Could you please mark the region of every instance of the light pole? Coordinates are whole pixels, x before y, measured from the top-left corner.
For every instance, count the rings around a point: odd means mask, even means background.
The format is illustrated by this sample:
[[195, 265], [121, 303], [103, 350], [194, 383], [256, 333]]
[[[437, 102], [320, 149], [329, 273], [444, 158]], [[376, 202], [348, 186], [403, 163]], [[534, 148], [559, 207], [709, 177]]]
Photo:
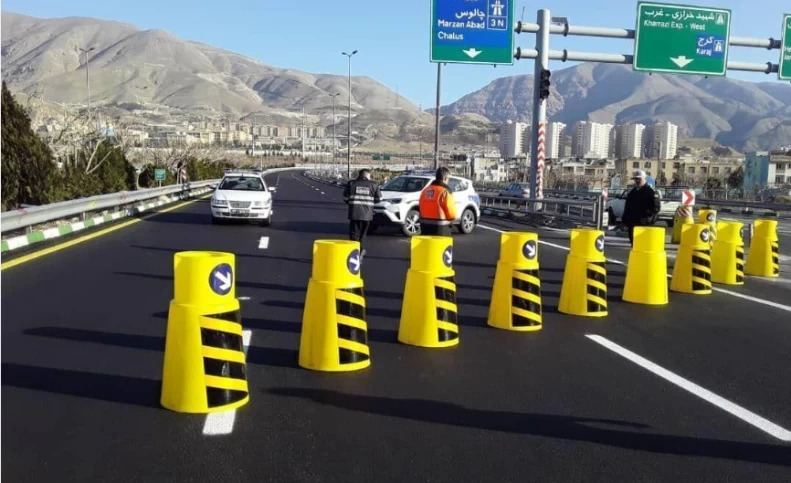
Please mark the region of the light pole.
[[87, 97], [87, 108], [89, 119], [90, 117], [91, 99], [90, 92], [89, 69], [89, 53], [95, 49], [95, 47], [92, 47], [88, 49], [78, 48], [81, 52], [85, 53], [86, 61], [86, 75]]
[[332, 105], [333, 133], [333, 148], [332, 163], [334, 164], [336, 160], [336, 114], [335, 107], [336, 99], [341, 93], [328, 94], [332, 99], [333, 104]]
[[348, 104], [348, 127], [347, 150], [347, 178], [351, 180], [351, 97], [352, 93], [351, 86], [351, 57], [359, 52], [355, 50], [350, 53], [342, 52], [342, 54], [348, 57], [348, 89], [349, 93]]

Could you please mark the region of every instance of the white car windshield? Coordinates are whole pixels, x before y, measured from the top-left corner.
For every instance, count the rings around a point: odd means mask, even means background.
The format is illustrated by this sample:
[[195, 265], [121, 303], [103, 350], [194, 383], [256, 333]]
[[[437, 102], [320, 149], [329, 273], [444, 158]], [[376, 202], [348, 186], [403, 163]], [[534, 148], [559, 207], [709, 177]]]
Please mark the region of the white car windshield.
[[221, 190], [246, 191], [264, 191], [265, 188], [260, 178], [256, 177], [225, 177], [223, 180], [218, 189]]
[[422, 190], [427, 185], [429, 180], [424, 178], [412, 177], [406, 177], [402, 176], [393, 179], [380, 188], [384, 191], [407, 192], [416, 192]]

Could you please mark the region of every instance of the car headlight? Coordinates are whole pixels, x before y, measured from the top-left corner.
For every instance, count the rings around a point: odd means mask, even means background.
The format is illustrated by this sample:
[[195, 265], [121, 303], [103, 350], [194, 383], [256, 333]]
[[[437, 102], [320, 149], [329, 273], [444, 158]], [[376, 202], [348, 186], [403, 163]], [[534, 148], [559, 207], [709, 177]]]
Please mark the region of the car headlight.
[[401, 199], [395, 198], [397, 199], [392, 199], [386, 200], [384, 201], [388, 202], [392, 204], [400, 204], [402, 201], [402, 199]]
[[227, 200], [222, 200], [214, 199], [213, 197], [211, 204], [213, 205], [211, 206], [223, 207], [228, 206], [228, 204]]

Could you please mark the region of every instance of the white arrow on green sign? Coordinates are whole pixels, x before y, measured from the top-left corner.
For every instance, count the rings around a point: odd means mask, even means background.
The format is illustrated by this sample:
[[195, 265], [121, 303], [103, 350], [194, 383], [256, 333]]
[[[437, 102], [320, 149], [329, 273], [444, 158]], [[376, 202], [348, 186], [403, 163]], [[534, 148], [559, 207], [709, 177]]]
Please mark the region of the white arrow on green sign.
[[778, 79], [791, 81], [791, 14], [785, 14], [783, 18], [782, 38], [778, 74]]
[[633, 67], [634, 71], [721, 76], [725, 75], [726, 71], [730, 30], [731, 12], [727, 9], [678, 5], [650, 2], [638, 2]]

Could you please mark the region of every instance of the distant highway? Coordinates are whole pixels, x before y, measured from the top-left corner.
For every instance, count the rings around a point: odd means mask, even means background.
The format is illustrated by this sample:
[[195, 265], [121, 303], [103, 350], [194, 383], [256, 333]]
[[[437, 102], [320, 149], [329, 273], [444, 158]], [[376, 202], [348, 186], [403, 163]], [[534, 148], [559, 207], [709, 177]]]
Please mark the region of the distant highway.
[[[791, 474], [791, 289], [787, 270], [780, 282], [749, 278], [745, 287], [721, 287], [710, 296], [671, 294], [669, 306], [649, 307], [621, 302], [628, 248], [623, 240], [607, 236], [609, 316], [595, 320], [559, 314], [557, 308], [568, 242], [567, 231], [538, 230], [545, 327], [536, 333], [518, 334], [486, 327], [500, 231], [526, 229], [503, 220], [485, 219], [472, 235], [454, 235], [454, 265], [459, 298], [460, 346], [444, 350], [421, 349], [397, 343], [396, 336], [409, 257], [409, 239], [385, 230], [371, 237], [363, 268], [372, 365], [363, 371], [343, 374], [315, 373], [296, 366], [301, 321], [314, 239], [347, 237], [346, 211], [338, 188], [314, 182], [294, 171], [268, 177], [277, 188], [273, 226], [211, 225], [207, 199], [4, 270], [2, 300], [3, 473], [6, 482], [154, 481], [457, 482], [492, 481], [738, 481], [789, 482]], [[173, 295], [173, 254], [183, 250], [216, 250], [236, 253], [237, 291], [248, 336], [247, 369], [251, 402], [237, 411], [219, 416], [187, 415], [164, 410], [159, 404], [168, 304]]]

